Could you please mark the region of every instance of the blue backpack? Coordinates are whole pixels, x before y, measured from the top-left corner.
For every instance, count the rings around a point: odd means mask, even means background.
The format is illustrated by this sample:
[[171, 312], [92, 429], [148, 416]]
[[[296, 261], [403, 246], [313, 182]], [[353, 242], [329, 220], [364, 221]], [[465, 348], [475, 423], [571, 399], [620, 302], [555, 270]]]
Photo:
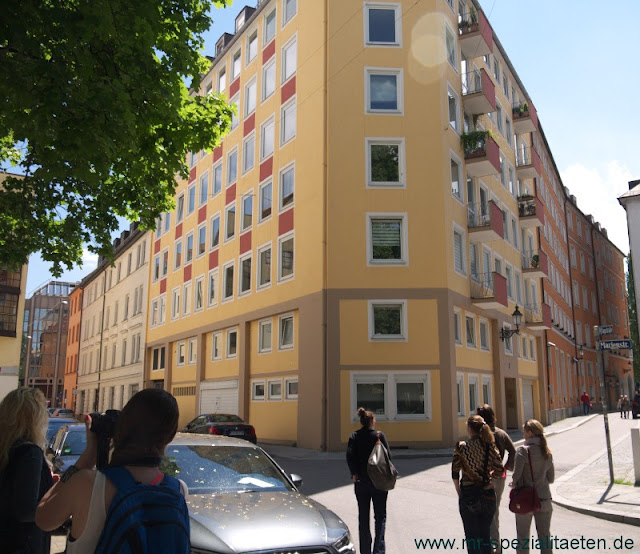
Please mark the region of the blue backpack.
[[118, 490], [109, 507], [104, 527], [95, 550], [95, 554], [154, 554], [160, 552], [169, 552], [177, 554], [188, 554], [190, 549], [190, 536], [189, 517], [185, 499], [181, 492], [179, 480], [165, 474], [162, 484], [156, 485], [136, 483], [132, 475], [124, 467], [110, 467], [101, 470]]

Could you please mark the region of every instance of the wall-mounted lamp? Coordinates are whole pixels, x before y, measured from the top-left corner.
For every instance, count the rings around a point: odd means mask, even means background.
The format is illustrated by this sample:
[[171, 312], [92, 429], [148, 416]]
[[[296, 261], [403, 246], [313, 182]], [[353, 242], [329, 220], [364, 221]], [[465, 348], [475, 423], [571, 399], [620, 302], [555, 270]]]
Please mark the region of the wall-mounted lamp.
[[518, 308], [517, 304], [513, 313], [512, 312], [513, 324], [515, 325], [515, 329], [509, 329], [501, 328], [500, 337], [503, 342], [508, 339], [509, 339], [515, 334], [519, 334], [519, 328], [521, 324], [522, 320], [522, 315]]

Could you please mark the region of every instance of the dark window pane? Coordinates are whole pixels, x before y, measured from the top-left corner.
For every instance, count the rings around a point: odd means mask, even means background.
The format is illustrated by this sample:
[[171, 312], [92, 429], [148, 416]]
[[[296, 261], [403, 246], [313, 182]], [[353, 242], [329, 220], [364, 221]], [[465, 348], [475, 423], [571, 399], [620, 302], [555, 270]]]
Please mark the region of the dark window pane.
[[380, 219], [371, 221], [372, 231], [372, 238], [373, 260], [398, 260], [402, 259], [401, 244], [401, 220], [384, 220]]
[[424, 403], [424, 383], [397, 383], [396, 387], [397, 397], [397, 414], [425, 414]]
[[370, 108], [374, 110], [398, 110], [397, 89], [397, 75], [370, 75]]
[[391, 145], [373, 144], [371, 147], [371, 177], [373, 182], [399, 182], [399, 149], [398, 145]]
[[387, 306], [374, 306], [374, 335], [401, 335], [401, 306], [395, 305], [389, 305]]
[[373, 384], [365, 383], [357, 383], [357, 406], [361, 406], [375, 414], [385, 414], [384, 393], [384, 383], [377, 383]]
[[394, 43], [396, 42], [395, 31], [395, 10], [391, 9], [369, 9], [369, 42]]

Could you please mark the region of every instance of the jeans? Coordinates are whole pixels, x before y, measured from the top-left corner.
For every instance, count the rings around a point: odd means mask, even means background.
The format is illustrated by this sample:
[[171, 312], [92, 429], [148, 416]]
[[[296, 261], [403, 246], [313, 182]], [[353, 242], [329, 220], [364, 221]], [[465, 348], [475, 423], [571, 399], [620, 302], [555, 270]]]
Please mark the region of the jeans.
[[[370, 481], [359, 481], [355, 483], [355, 494], [357, 499], [359, 516], [359, 534], [360, 554], [385, 554], [385, 542], [384, 538], [386, 521], [386, 508], [388, 492], [376, 489]], [[375, 525], [375, 538], [372, 552], [372, 539], [370, 527], [370, 506], [373, 502], [373, 506]]]
[[500, 554], [502, 551], [500, 543], [499, 520], [499, 512], [501, 499], [504, 491], [506, 479], [507, 478], [497, 477], [493, 479], [493, 483], [496, 496], [496, 509], [490, 528], [490, 535], [494, 545], [496, 554]]
[[485, 490], [479, 487], [469, 487], [461, 489], [461, 493], [459, 499], [459, 509], [463, 523], [465, 534], [467, 550], [469, 554], [493, 554], [490, 532], [491, 525], [496, 509], [496, 500], [495, 491], [492, 489]]
[[588, 415], [590, 410], [590, 408], [589, 404], [585, 403], [583, 403], [583, 413], [584, 415]]

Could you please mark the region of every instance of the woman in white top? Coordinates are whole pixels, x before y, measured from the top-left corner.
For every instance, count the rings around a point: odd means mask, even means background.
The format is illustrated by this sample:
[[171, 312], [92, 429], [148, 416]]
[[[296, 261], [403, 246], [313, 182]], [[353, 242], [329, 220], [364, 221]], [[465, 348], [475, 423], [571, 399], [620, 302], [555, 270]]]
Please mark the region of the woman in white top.
[[[97, 434], [91, 431], [91, 417], [86, 415], [87, 447], [75, 464], [43, 498], [36, 509], [36, 524], [44, 530], [55, 530], [71, 517], [72, 523], [66, 550], [67, 554], [94, 552], [104, 525], [108, 508], [116, 493], [116, 488], [101, 471], [95, 471], [98, 443]], [[156, 484], [162, 482], [164, 476], [158, 468], [166, 447], [172, 440], [177, 430], [179, 413], [176, 400], [170, 393], [157, 389], [145, 389], [132, 397], [122, 411], [117, 422], [113, 440], [113, 453], [109, 465], [126, 467], [137, 483]]]

